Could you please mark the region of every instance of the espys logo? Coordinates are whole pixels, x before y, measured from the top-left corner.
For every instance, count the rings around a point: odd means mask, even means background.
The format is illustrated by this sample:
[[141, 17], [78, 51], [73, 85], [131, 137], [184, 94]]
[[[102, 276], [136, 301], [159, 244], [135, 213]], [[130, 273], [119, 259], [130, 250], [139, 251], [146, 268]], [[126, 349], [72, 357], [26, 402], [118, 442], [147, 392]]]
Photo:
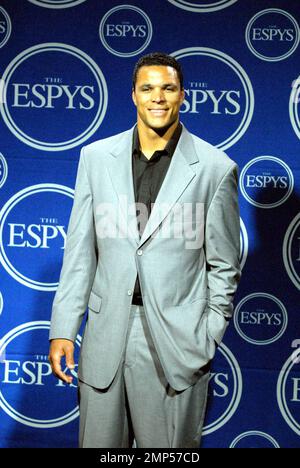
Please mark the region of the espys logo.
[[[74, 191], [67, 187], [55, 184], [38, 184], [24, 189], [13, 195], [3, 207], [0, 213], [0, 261], [7, 272], [16, 280], [23, 285], [36, 290], [45, 291], [56, 291], [58, 284], [60, 271], [66, 239], [68, 218], [65, 211], [71, 212]], [[66, 198], [70, 209], [66, 211]]]
[[292, 171], [284, 161], [276, 157], [270, 156], [260, 156], [249, 161], [242, 170], [240, 176], [240, 188], [244, 197], [248, 202], [257, 207], [266, 209], [278, 207], [286, 201], [292, 193], [294, 186], [294, 179]]
[[106, 81], [98, 65], [86, 54], [80, 50], [70, 45], [55, 43], [48, 43], [34, 46], [20, 53], [7, 67], [2, 77], [4, 82], [3, 95], [0, 101], [0, 109], [4, 121], [13, 134], [25, 144], [38, 149], [48, 151], [60, 151], [69, 149], [79, 145], [92, 136], [99, 127], [105, 116], [108, 100]]
[[48, 8], [59, 9], [71, 7], [78, 5], [86, 1], [87, 0], [27, 0], [30, 2], [39, 6]]
[[266, 433], [259, 431], [248, 431], [241, 434], [234, 439], [231, 444], [229, 448], [280, 448], [279, 444], [273, 437]]
[[12, 28], [11, 23], [10, 17], [3, 7], [0, 6], [0, 48], [4, 46], [7, 42], [10, 36]]
[[[277, 400], [281, 414], [288, 425], [297, 435], [300, 435], [300, 417], [299, 419], [300, 411], [300, 363], [300, 349], [295, 353], [294, 351], [293, 356], [288, 358], [280, 372], [277, 384]], [[294, 358], [297, 353], [297, 359]]]
[[106, 13], [102, 19], [99, 28], [99, 34], [103, 45], [111, 53], [120, 57], [131, 57], [139, 54], [147, 48], [152, 38], [152, 24], [147, 14], [138, 7], [130, 5], [120, 5], [113, 8]]
[[8, 172], [8, 168], [6, 160], [2, 154], [0, 152], [0, 188], [3, 186], [7, 178]]
[[213, 398], [214, 404], [209, 410], [207, 417], [208, 423], [203, 430], [203, 435], [207, 435], [219, 429], [229, 421], [234, 414], [239, 404], [242, 393], [242, 375], [238, 363], [229, 348], [222, 343], [218, 348], [217, 352], [210, 375], [210, 382], [209, 386], [208, 399]]
[[[76, 381], [68, 385], [59, 380], [52, 374], [51, 367], [48, 361], [48, 340], [50, 321], [35, 321], [22, 324], [7, 333], [0, 341], [0, 380], [1, 384], [0, 397], [0, 406], [5, 413], [20, 423], [30, 427], [45, 429], [62, 426], [76, 419], [79, 413], [76, 397], [77, 364], [71, 373]], [[75, 362], [78, 362], [79, 349], [81, 344], [81, 339], [78, 335], [75, 344]], [[66, 370], [63, 364], [62, 369]]]
[[294, 285], [300, 290], [300, 214], [298, 214], [292, 221], [288, 227], [284, 238], [283, 247], [283, 257], [284, 265], [289, 276]]
[[289, 57], [295, 51], [298, 46], [300, 37], [299, 26], [297, 22], [291, 14], [283, 10], [274, 8], [270, 8], [259, 12], [248, 23], [245, 34], [246, 42], [249, 49], [255, 56], [263, 60], [271, 62], [283, 60]]
[[268, 345], [278, 340], [284, 333], [287, 327], [288, 321], [288, 315], [285, 307], [279, 299], [272, 295], [262, 292], [258, 292], [247, 296], [236, 305], [234, 316], [234, 323], [236, 330], [241, 337], [248, 342], [255, 345]]
[[246, 228], [244, 223], [241, 218], [240, 221], [240, 266], [242, 270], [244, 266], [247, 258], [248, 252], [248, 236]]
[[289, 109], [290, 119], [294, 130], [298, 138], [300, 139], [300, 124], [299, 113], [300, 91], [300, 75], [293, 83], [292, 87], [292, 91], [290, 96]]
[[181, 62], [185, 71], [185, 99], [180, 111], [182, 117], [188, 116], [190, 130], [198, 135], [200, 129], [203, 137], [214, 145], [225, 150], [237, 142], [247, 130], [252, 118], [254, 109], [254, 95], [252, 85], [247, 74], [240, 64], [231, 57], [220, 51], [203, 47], [192, 47], [173, 52], [171, 55]]
[[239, 0], [223, 0], [213, 1], [209, 0], [205, 1], [199, 1], [173, 0], [167, 0], [176, 6], [185, 10], [194, 12], [199, 13], [204, 13], [216, 11], [230, 6]]

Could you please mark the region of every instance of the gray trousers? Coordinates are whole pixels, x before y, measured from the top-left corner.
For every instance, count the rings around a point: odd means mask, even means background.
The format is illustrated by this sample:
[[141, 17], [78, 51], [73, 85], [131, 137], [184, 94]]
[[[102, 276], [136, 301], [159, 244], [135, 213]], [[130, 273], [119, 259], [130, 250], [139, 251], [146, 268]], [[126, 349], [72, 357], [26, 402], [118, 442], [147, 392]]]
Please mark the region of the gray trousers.
[[79, 447], [110, 448], [117, 448], [132, 447], [134, 439], [138, 448], [199, 448], [207, 398], [207, 391], [209, 376], [209, 367], [199, 370], [199, 378], [195, 384], [182, 391], [175, 391], [167, 382], [153, 343], [142, 306], [132, 305], [125, 349], [124, 354], [115, 377], [109, 387], [103, 390], [94, 388], [80, 381], [78, 387], [80, 410], [80, 422]]

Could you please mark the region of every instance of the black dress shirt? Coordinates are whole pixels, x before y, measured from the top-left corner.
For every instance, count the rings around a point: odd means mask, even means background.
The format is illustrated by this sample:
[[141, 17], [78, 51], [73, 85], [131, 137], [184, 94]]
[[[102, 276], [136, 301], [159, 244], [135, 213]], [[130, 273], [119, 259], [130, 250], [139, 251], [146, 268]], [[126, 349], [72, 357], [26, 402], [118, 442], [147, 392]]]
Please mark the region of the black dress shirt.
[[[160, 188], [165, 177], [182, 131], [182, 125], [179, 123], [172, 136], [163, 150], [159, 150], [154, 152], [150, 159], [147, 159], [141, 151], [140, 146], [137, 125], [133, 133], [132, 156], [132, 165], [134, 189], [136, 206], [136, 213], [138, 221], [138, 228], [141, 237]], [[142, 299], [139, 280], [138, 276], [134, 287], [133, 304], [142, 304]]]

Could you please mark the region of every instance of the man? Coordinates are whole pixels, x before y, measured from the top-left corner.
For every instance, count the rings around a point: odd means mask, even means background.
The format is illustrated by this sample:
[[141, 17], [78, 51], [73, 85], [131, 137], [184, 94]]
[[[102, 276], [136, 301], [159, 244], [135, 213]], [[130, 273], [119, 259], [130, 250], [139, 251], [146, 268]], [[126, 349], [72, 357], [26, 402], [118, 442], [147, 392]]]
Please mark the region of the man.
[[237, 196], [237, 165], [221, 151], [188, 132], [179, 121], [179, 111], [184, 98], [182, 71], [178, 62], [167, 54], [153, 53], [139, 59], [134, 70], [132, 97], [137, 110], [137, 125], [129, 131], [91, 144], [82, 149], [77, 174], [74, 202], [69, 224], [60, 282], [53, 304], [49, 358], [55, 375], [69, 384], [73, 378], [61, 372], [60, 361], [65, 354], [68, 368], [74, 368], [73, 356], [74, 342], [87, 306], [88, 314], [81, 350], [78, 372], [80, 405], [80, 447], [130, 447], [134, 436], [138, 447], [199, 447], [206, 404], [210, 362], [222, 338], [233, 310], [232, 300], [240, 277], [239, 258], [239, 214]]

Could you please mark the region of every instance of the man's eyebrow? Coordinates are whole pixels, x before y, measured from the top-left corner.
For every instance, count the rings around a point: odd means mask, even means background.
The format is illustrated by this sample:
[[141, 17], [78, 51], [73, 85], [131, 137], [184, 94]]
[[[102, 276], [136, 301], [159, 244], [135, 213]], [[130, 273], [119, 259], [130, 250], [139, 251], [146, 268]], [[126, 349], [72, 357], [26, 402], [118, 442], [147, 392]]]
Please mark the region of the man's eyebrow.
[[[164, 83], [160, 86], [162, 87], [166, 87], [170, 86], [177, 87], [179, 86], [175, 83]], [[154, 86], [153, 84], [149, 83], [144, 83], [138, 86], [141, 87], [150, 87]]]

